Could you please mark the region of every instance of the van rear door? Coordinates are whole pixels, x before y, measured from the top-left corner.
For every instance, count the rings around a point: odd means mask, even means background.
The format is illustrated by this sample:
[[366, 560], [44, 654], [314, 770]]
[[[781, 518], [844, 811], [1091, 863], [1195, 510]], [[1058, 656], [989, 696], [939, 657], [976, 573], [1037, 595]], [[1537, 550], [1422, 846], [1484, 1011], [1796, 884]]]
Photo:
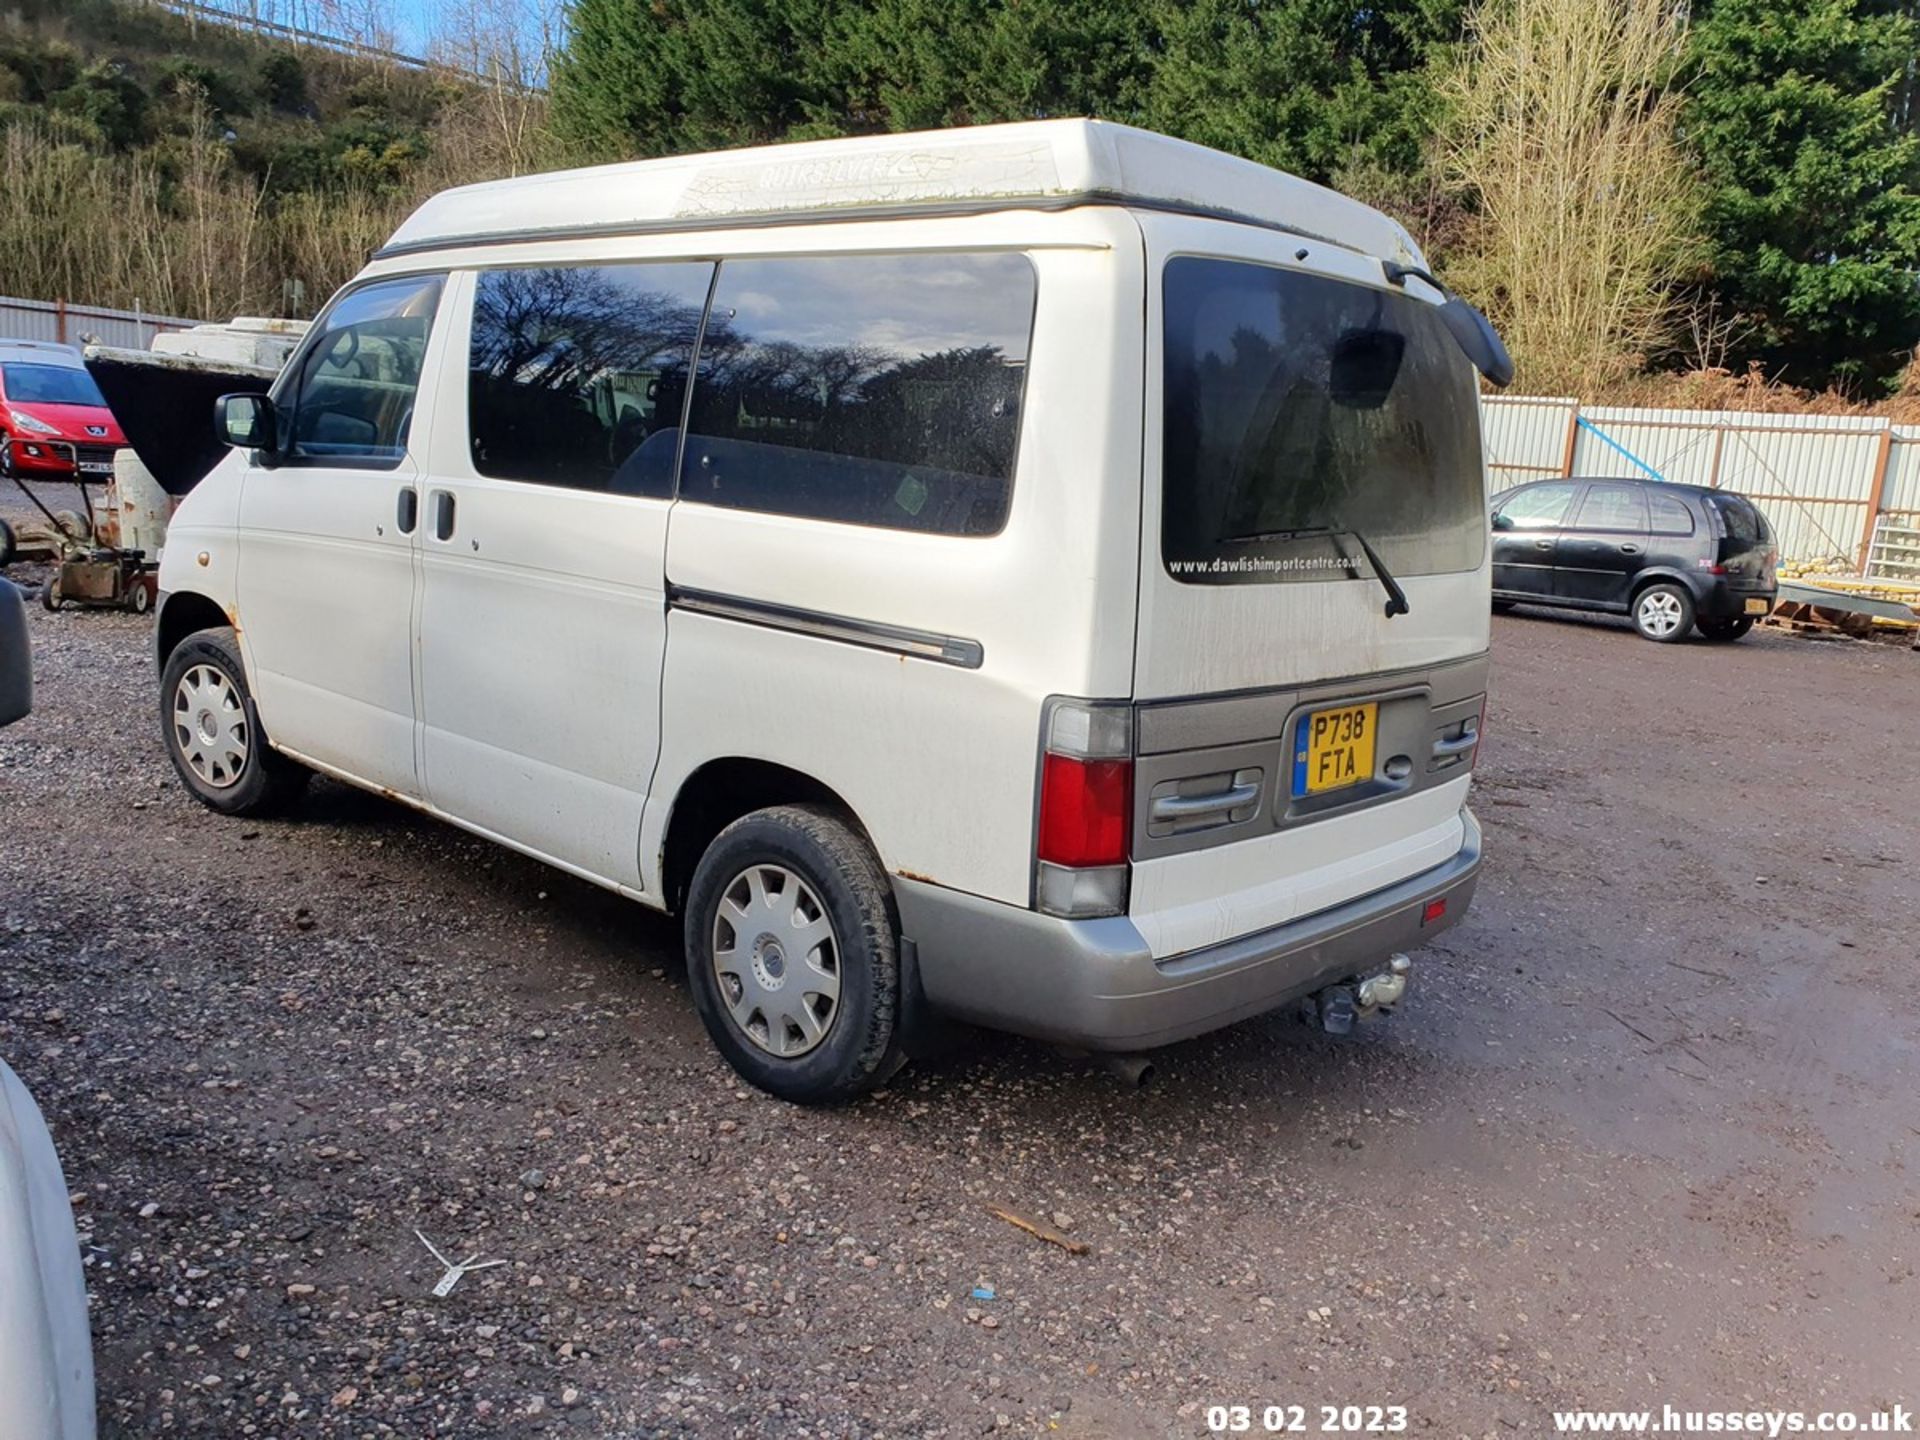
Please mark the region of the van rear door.
[[[1148, 375], [1136, 697], [1144, 700], [1192, 696], [1400, 669], [1481, 652], [1488, 644], [1487, 519], [1474, 372], [1427, 301], [1386, 284], [1378, 259], [1268, 231], [1183, 217], [1147, 215], [1149, 294]], [[1407, 594], [1408, 613], [1386, 616], [1387, 593], [1367, 546]]]
[[1180, 953], [1336, 905], [1447, 861], [1464, 841], [1461, 814], [1484, 695], [1490, 607], [1486, 505], [1475, 374], [1428, 299], [1386, 283], [1380, 261], [1331, 244], [1223, 222], [1147, 213], [1148, 367], [1135, 687], [1139, 723], [1130, 914], [1158, 956]]

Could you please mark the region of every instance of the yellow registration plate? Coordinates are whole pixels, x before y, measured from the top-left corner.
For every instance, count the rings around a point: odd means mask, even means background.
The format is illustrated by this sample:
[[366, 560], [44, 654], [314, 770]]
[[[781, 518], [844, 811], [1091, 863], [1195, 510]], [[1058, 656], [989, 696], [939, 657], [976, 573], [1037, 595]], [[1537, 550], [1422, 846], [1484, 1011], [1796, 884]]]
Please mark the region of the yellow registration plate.
[[1767, 614], [1769, 610], [1768, 602], [1764, 599], [1758, 598], [1750, 598], [1745, 601], [1745, 613], [1749, 615], [1763, 616]]
[[1296, 734], [1293, 793], [1297, 796], [1310, 795], [1358, 784], [1373, 778], [1378, 707], [1377, 702], [1315, 711], [1300, 718]]

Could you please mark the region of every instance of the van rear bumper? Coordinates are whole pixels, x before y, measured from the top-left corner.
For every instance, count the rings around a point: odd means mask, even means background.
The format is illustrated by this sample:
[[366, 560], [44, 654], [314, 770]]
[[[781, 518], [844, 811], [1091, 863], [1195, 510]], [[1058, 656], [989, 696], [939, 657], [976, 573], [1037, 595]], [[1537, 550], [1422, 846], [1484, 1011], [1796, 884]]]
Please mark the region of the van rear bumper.
[[[1248, 1018], [1378, 965], [1390, 954], [1422, 946], [1463, 917], [1476, 885], [1482, 857], [1481, 830], [1471, 813], [1463, 808], [1464, 842], [1449, 861], [1379, 892], [1256, 933], [1156, 961], [1133, 922], [1124, 916], [1074, 922], [898, 876], [893, 877], [904, 937], [914, 946], [921, 986], [930, 1005], [944, 1013], [989, 1027], [1093, 1050], [1132, 1051], [1162, 1046]], [[1423, 925], [1424, 908], [1437, 898], [1449, 901], [1443, 918]]]

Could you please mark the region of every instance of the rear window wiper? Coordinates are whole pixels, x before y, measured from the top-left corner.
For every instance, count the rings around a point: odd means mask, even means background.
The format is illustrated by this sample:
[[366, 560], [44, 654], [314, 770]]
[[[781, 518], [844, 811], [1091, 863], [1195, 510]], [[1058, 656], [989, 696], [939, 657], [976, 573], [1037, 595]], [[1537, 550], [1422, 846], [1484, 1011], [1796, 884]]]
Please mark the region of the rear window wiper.
[[1319, 526], [1262, 531], [1223, 537], [1222, 544], [1256, 543], [1270, 540], [1325, 536], [1330, 537], [1349, 535], [1358, 543], [1387, 596], [1384, 613], [1387, 618], [1410, 613], [1410, 607], [1403, 589], [1388, 569], [1362, 531], [1349, 526]]

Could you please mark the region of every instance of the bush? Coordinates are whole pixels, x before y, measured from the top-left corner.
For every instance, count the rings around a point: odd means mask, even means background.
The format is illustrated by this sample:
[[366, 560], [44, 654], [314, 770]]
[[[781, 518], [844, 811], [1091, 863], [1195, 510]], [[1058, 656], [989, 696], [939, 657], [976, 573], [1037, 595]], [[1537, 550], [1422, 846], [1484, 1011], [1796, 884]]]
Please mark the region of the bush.
[[231, 72], [184, 57], [177, 57], [168, 61], [160, 68], [157, 92], [178, 97], [200, 96], [216, 116], [224, 120], [247, 115], [254, 109], [254, 97], [244, 79]]
[[305, 114], [310, 105], [306, 68], [299, 56], [291, 51], [280, 50], [269, 54], [260, 65], [259, 78], [262, 91], [269, 105], [280, 111]]
[[130, 149], [146, 138], [149, 97], [117, 61], [100, 61], [86, 67], [76, 82], [50, 97], [55, 110], [78, 117], [95, 127], [109, 145], [116, 149]]

